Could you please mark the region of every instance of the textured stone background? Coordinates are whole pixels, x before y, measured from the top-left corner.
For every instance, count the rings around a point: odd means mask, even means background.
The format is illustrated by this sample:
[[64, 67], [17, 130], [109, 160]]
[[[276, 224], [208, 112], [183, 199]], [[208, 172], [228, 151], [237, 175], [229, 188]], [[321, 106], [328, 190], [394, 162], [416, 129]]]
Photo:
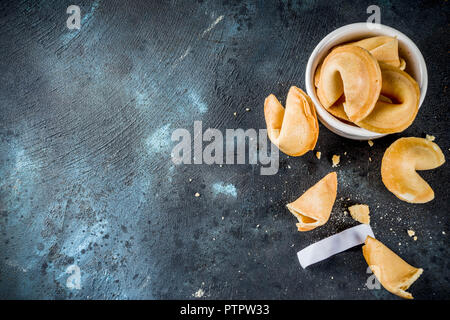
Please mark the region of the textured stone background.
[[[297, 250], [355, 224], [343, 211], [353, 203], [366, 203], [371, 207], [372, 226], [377, 237], [410, 263], [426, 270], [410, 291], [419, 299], [449, 298], [449, 164], [421, 174], [435, 189], [436, 200], [420, 206], [403, 203], [385, 189], [380, 176], [380, 163], [384, 150], [398, 137], [433, 135], [449, 160], [448, 124], [449, 38], [449, 4], [445, 1], [396, 1], [294, 2], [171, 1], [161, 5], [154, 1], [2, 1], [0, 5], [0, 298], [99, 298], [103, 299], [154, 298], [191, 298], [201, 288], [205, 298], [332, 299], [398, 299], [384, 290], [369, 290], [365, 287], [367, 266], [358, 247], [303, 270], [296, 259]], [[176, 128], [192, 128], [194, 120], [202, 120], [204, 128], [264, 128], [263, 100], [271, 92], [283, 101], [291, 84], [304, 88], [305, 64], [315, 45], [328, 33], [345, 24], [367, 20], [366, 8], [372, 3], [381, 6], [382, 23], [395, 27], [413, 39], [424, 54], [429, 73], [428, 94], [415, 122], [405, 132], [379, 139], [371, 149], [367, 143], [341, 139], [322, 126], [316, 150], [323, 153], [320, 161], [311, 152], [298, 159], [280, 155], [280, 170], [276, 176], [259, 176], [260, 165], [172, 165], [170, 133]], [[283, 207], [330, 171], [332, 154], [342, 155], [338, 173], [338, 196], [330, 221], [324, 226], [308, 233], [296, 232], [295, 218]], [[72, 3], [82, 7], [82, 30], [73, 31], [66, 29], [66, 8]], [[81, 290], [67, 288], [65, 268], [75, 263], [81, 269]], [[419, 239], [413, 242], [405, 230], [414, 229]]]

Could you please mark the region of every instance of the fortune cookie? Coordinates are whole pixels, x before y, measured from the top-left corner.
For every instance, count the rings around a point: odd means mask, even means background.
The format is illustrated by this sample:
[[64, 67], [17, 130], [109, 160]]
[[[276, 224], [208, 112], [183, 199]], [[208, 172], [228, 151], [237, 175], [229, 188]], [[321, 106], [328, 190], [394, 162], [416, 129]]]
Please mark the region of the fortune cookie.
[[292, 203], [287, 204], [288, 210], [298, 219], [298, 223], [296, 225], [299, 231], [308, 231], [325, 224], [328, 220], [336, 198], [337, 190], [337, 176], [336, 172], [331, 172], [310, 188], [305, 193]]
[[407, 63], [399, 57], [398, 41], [397, 38], [386, 36], [377, 36], [368, 38], [356, 42], [350, 43], [353, 45], [358, 46], [367, 50], [380, 62], [399, 68], [403, 71]]
[[414, 267], [410, 265], [379, 241], [367, 235], [364, 246], [362, 247], [363, 255], [367, 263], [374, 274], [383, 287], [390, 292], [403, 298], [410, 299], [414, 299], [410, 292], [405, 291], [419, 278], [423, 271], [423, 269]]
[[420, 177], [416, 170], [428, 170], [436, 168], [442, 165], [445, 161], [444, 155], [437, 144], [423, 138], [410, 137], [406, 138], [401, 138], [397, 140], [388, 147], [383, 157], [381, 167], [381, 172], [382, 180], [387, 189], [400, 199], [410, 203], [425, 203], [434, 199], [434, 191], [424, 179]]
[[368, 130], [379, 133], [395, 133], [403, 131], [412, 124], [417, 114], [419, 106], [420, 94], [419, 86], [415, 80], [405, 72], [396, 67], [384, 63], [380, 63], [382, 78], [382, 83], [381, 94], [391, 98], [392, 102], [378, 101], [373, 110], [366, 118], [356, 123], [359, 126]]
[[284, 153], [291, 156], [300, 156], [311, 150], [313, 150], [318, 139], [319, 129], [316, 112], [311, 99], [299, 88], [292, 86], [289, 91], [286, 102], [286, 108], [283, 107], [276, 97], [272, 94], [265, 99], [264, 108], [265, 119], [269, 138], [273, 144], [277, 146]]
[[320, 101], [327, 110], [330, 107], [344, 94], [345, 100], [343, 104], [346, 115], [353, 122], [357, 122], [362, 120], [369, 115], [374, 108], [380, 94], [382, 82], [381, 71], [377, 60], [366, 50], [360, 47], [352, 45], [345, 45], [333, 49], [324, 60], [319, 72], [321, 77], [318, 81], [317, 94]]

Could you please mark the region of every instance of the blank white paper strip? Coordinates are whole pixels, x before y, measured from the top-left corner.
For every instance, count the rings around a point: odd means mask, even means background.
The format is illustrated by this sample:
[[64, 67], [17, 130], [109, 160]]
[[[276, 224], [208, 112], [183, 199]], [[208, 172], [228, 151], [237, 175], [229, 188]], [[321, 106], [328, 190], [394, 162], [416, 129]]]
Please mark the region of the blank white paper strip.
[[342, 252], [365, 242], [367, 235], [374, 237], [373, 232], [370, 226], [366, 224], [360, 224], [360, 225], [353, 227], [319, 241], [303, 249], [297, 253], [298, 258], [301, 265], [304, 268], [310, 265], [326, 259], [338, 253]]

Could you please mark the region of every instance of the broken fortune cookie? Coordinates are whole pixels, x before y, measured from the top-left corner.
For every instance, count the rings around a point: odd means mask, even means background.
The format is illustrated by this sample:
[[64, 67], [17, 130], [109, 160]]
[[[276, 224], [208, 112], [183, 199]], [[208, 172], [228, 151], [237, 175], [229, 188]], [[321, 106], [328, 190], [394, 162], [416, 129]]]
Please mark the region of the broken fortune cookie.
[[362, 204], [355, 204], [357, 205], [349, 206], [348, 210], [351, 216], [354, 220], [364, 224], [370, 224], [370, 210], [368, 205]]
[[309, 96], [299, 88], [292, 86], [289, 91], [286, 102], [286, 108], [283, 107], [276, 97], [272, 94], [265, 99], [264, 108], [265, 119], [269, 138], [273, 144], [277, 146], [281, 151], [290, 156], [300, 156], [309, 151], [314, 149], [318, 138], [319, 128], [317, 117], [312, 101]]
[[305, 193], [292, 203], [286, 204], [289, 210], [298, 220], [297, 226], [299, 231], [308, 231], [325, 224], [328, 220], [336, 198], [337, 190], [337, 176], [336, 172], [331, 172], [310, 188]]
[[372, 237], [368, 236], [362, 249], [365, 260], [376, 277], [385, 289], [394, 294], [407, 299], [414, 299], [410, 292], [405, 291], [419, 278], [423, 271], [423, 269], [413, 267], [406, 262], [382, 243]]

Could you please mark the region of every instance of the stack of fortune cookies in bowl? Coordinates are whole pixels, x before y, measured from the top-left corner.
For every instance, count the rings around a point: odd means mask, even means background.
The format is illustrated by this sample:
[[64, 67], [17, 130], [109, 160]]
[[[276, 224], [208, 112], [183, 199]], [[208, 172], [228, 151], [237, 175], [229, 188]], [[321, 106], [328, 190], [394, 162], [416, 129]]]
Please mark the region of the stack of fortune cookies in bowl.
[[318, 66], [315, 73], [314, 82], [319, 101], [327, 111], [340, 120], [355, 125], [373, 132], [384, 134], [401, 132], [412, 124], [418, 112], [420, 96], [420, 91], [417, 82], [405, 71], [406, 63], [399, 55], [398, 42], [396, 38], [385, 36], [378, 36], [335, 47]]

